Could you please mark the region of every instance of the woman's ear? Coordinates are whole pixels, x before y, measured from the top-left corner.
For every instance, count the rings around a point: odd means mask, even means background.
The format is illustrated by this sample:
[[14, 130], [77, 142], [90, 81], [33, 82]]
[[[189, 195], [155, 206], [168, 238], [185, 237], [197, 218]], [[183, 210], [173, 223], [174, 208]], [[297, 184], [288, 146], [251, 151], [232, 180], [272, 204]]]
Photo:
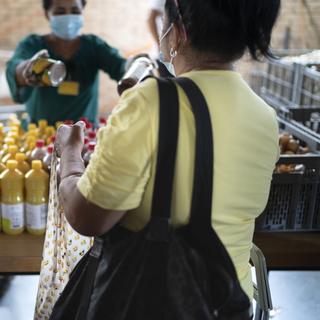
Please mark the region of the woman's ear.
[[171, 40], [170, 42], [171, 48], [175, 49], [176, 51], [180, 51], [179, 50], [183, 45], [184, 40], [183, 35], [181, 29], [178, 25], [174, 24], [173, 30], [172, 32], [172, 36], [170, 40]]

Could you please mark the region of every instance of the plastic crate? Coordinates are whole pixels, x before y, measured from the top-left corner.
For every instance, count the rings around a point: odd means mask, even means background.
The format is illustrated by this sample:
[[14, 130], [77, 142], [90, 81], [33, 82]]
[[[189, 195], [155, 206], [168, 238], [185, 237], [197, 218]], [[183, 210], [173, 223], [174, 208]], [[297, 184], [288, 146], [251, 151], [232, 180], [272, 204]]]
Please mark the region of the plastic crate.
[[315, 229], [316, 230], [320, 230], [320, 198], [319, 200], [320, 194], [320, 186], [319, 184], [318, 191], [318, 198], [316, 202], [315, 211], [316, 214], [314, 215], [313, 226]]
[[297, 68], [295, 64], [286, 63], [279, 60], [280, 61], [270, 61], [268, 64], [267, 73], [264, 79], [261, 90], [261, 95], [267, 102], [276, 106], [288, 106], [292, 105], [293, 97], [295, 93], [294, 90], [296, 78]]
[[269, 198], [267, 205], [263, 213], [256, 221], [256, 231], [261, 232], [265, 232], [288, 231], [292, 232], [299, 231], [320, 231], [320, 155], [307, 155], [303, 156], [282, 156], [278, 164], [302, 164], [304, 167], [304, 171], [299, 173], [281, 174], [275, 173], [273, 176]]
[[320, 139], [320, 107], [318, 108], [309, 108], [289, 109], [288, 119], [289, 118], [294, 124], [298, 123], [300, 127], [303, 126], [304, 130], [308, 131], [312, 134], [316, 136]]
[[276, 61], [273, 60], [268, 63], [267, 73], [262, 77], [264, 78], [261, 89], [256, 89], [256, 92], [260, 92], [261, 97], [266, 100], [269, 104], [273, 105], [276, 109], [286, 107], [297, 107], [320, 108], [320, 72], [315, 69], [302, 64], [292, 63], [280, 60]]
[[252, 89], [257, 95], [261, 96], [261, 91], [266, 78], [267, 78], [267, 73], [261, 70], [256, 70], [258, 71], [253, 71], [250, 75], [250, 86]]
[[[314, 131], [309, 128], [304, 124], [289, 118], [287, 114], [287, 118], [283, 117], [278, 117], [279, 126], [282, 131], [285, 131], [293, 135], [296, 139], [300, 140], [303, 144], [307, 145], [312, 152], [317, 153], [320, 151], [320, 134], [316, 134]], [[288, 114], [288, 110], [284, 111]]]
[[298, 103], [301, 107], [316, 108], [320, 108], [320, 72], [317, 71], [310, 68], [304, 68], [302, 71], [301, 88], [301, 92], [300, 101], [298, 101]]

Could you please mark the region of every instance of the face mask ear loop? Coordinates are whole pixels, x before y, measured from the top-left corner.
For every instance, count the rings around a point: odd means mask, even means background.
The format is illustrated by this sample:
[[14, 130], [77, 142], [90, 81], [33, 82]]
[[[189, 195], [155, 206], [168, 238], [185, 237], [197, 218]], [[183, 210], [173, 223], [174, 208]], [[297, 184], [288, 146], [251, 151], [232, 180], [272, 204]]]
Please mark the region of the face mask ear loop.
[[168, 29], [160, 39], [159, 40], [160, 45], [163, 40], [169, 33], [172, 29], [173, 27], [173, 22]]

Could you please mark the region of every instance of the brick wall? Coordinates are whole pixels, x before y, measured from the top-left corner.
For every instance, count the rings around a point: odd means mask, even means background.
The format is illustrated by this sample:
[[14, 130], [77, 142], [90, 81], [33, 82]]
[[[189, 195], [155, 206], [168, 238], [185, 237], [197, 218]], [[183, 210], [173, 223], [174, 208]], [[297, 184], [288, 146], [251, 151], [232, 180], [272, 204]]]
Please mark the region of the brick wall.
[[[87, 6], [84, 12], [85, 18], [85, 25], [84, 32], [94, 33], [106, 39], [119, 48], [124, 51], [132, 51], [147, 46], [151, 40], [145, 26], [145, 22], [147, 11], [147, 5], [149, 0], [124, 1], [118, 0], [88, 0]], [[32, 32], [37, 33], [45, 33], [49, 31], [49, 28], [41, 6], [41, 0], [1, 0], [0, 21], [1, 21], [0, 36], [0, 49], [13, 49], [21, 38]]]
[[286, 34], [289, 30], [290, 34], [290, 39], [289, 48], [320, 48], [320, 0], [282, 0], [282, 8], [281, 15], [278, 21], [274, 36], [273, 43], [276, 48], [283, 48], [284, 46]]
[[[85, 27], [84, 31], [97, 34], [119, 49], [124, 54], [146, 51], [151, 46], [152, 42], [146, 26], [146, 19], [149, 0], [89, 0], [85, 13]], [[320, 48], [320, 0], [282, 0], [282, 12], [274, 34], [273, 44], [275, 48], [283, 48], [289, 38], [289, 48]], [[1, 0], [0, 21], [0, 49], [13, 50], [20, 39], [30, 33], [45, 33], [49, 31], [48, 24], [44, 16], [41, 6], [41, 0]], [[115, 104], [118, 99], [114, 89], [115, 85], [103, 74], [101, 84], [101, 109], [103, 113]], [[252, 68], [252, 63], [244, 60], [238, 66], [240, 71], [247, 77], [249, 72]]]
[[[296, 51], [295, 49], [315, 49], [320, 48], [320, 0], [282, 0], [282, 6], [281, 13], [273, 33], [272, 46], [275, 49], [292, 49]], [[248, 82], [253, 69], [260, 69], [265, 67], [264, 64], [253, 62], [246, 56], [237, 64], [237, 68], [243, 75]]]

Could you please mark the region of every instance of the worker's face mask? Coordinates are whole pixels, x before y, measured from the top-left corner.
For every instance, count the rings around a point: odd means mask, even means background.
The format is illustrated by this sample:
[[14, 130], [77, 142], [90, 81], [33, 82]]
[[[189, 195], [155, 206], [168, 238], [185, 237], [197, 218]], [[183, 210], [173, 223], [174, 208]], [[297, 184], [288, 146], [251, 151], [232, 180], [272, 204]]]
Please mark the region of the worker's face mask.
[[56, 36], [62, 39], [67, 40], [72, 40], [76, 38], [80, 34], [80, 30], [83, 26], [84, 23], [83, 16], [79, 14], [73, 14], [69, 15], [54, 15], [50, 16], [50, 23], [52, 31]]
[[171, 24], [171, 25], [168, 29], [159, 40], [160, 44], [160, 48], [159, 59], [160, 61], [167, 69], [173, 76], [176, 76], [176, 74], [174, 66], [172, 62], [173, 62], [173, 58], [170, 52], [171, 57], [171, 61], [169, 62], [165, 61], [165, 59], [163, 51], [161, 49], [161, 44], [162, 42], [171, 31], [173, 27], [173, 24]]

